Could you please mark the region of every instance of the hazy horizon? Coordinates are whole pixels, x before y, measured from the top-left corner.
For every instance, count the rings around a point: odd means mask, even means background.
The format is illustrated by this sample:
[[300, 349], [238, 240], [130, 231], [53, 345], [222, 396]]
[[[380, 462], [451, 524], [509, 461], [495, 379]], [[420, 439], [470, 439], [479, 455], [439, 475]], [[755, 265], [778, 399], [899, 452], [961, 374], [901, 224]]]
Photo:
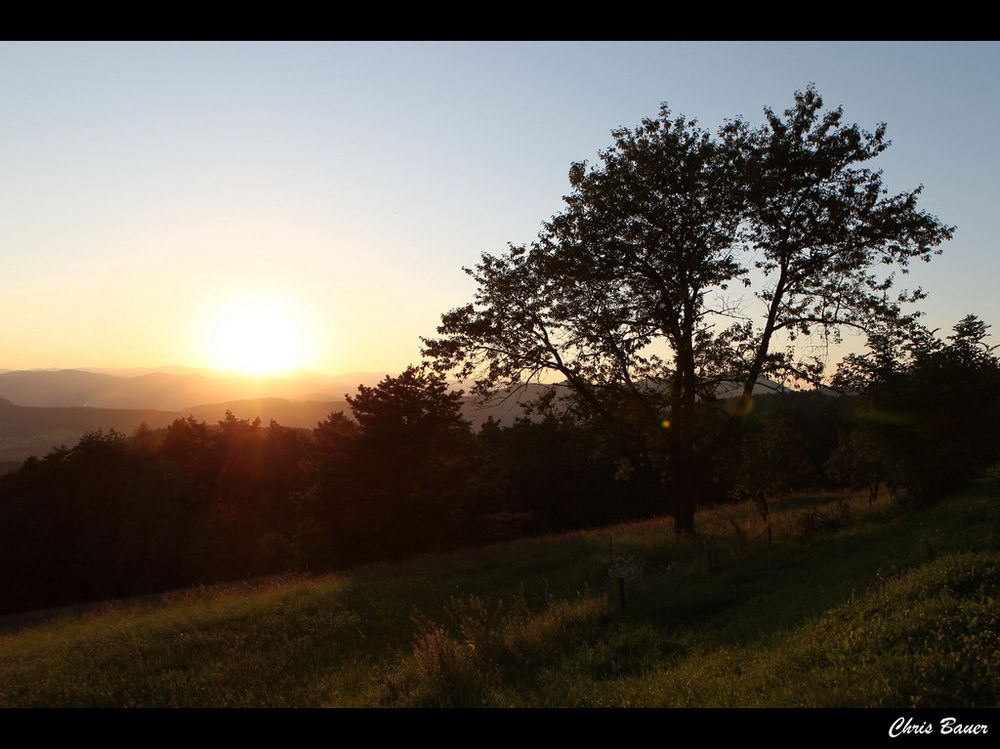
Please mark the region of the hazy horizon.
[[209, 373], [251, 379], [264, 379], [312, 375], [337, 378], [354, 375], [390, 374], [379, 370], [358, 370], [347, 372], [324, 372], [312, 369], [298, 368], [262, 374], [253, 374], [241, 371], [207, 367], [197, 367], [178, 364], [146, 365], [139, 364], [126, 366], [114, 367], [98, 365], [37, 367], [14, 367], [0, 366], [0, 373], [17, 371], [38, 372], [73, 371], [96, 372], [129, 372], [134, 371], [163, 372], [180, 370], [193, 373]]

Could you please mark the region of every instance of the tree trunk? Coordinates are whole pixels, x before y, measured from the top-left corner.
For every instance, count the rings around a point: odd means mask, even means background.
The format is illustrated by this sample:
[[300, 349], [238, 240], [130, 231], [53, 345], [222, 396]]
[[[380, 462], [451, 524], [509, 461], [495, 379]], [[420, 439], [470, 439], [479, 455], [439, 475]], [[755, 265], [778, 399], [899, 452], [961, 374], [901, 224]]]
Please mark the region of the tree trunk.
[[688, 498], [679, 498], [673, 515], [674, 523], [674, 533], [678, 535], [693, 535], [695, 531], [694, 523], [695, 511], [695, 502]]
[[695, 389], [694, 358], [689, 325], [679, 343], [676, 361], [677, 371], [673, 396], [672, 431], [672, 470], [674, 532], [679, 535], [693, 535], [695, 531], [694, 519], [697, 500], [704, 487], [704, 477], [697, 469], [695, 450], [693, 442], [693, 421], [695, 413]]
[[679, 535], [692, 535], [695, 531], [695, 523], [694, 518], [699, 487], [698, 478], [694, 469], [692, 451], [682, 445], [675, 453], [675, 459], [673, 468], [671, 505], [674, 522], [674, 532]]

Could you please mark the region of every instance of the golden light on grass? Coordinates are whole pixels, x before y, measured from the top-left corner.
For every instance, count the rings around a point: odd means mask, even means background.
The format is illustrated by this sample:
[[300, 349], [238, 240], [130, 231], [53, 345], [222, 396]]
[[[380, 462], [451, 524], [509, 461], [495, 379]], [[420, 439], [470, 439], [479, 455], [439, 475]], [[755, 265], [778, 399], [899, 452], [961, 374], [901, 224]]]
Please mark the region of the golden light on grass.
[[212, 319], [207, 323], [205, 339], [205, 356], [214, 368], [255, 376], [271, 375], [303, 367], [310, 352], [306, 321], [301, 313], [289, 301], [264, 293], [258, 293], [229, 300], [220, 305]]

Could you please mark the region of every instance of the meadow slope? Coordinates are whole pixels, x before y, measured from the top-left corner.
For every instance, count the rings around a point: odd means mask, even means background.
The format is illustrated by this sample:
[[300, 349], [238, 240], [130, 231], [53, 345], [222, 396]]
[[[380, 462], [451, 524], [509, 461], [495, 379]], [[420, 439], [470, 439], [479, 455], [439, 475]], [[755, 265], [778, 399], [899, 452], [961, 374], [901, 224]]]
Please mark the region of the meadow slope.
[[[872, 510], [862, 496], [812, 495], [790, 497], [777, 504], [772, 548], [752, 504], [723, 507], [699, 512], [699, 540], [673, 538], [662, 519], [528, 540], [318, 577], [286, 577], [0, 619], [0, 706], [323, 706], [356, 705], [791, 706], [997, 706], [1000, 696], [1000, 480], [988, 479], [930, 509], [903, 512], [883, 498]], [[620, 608], [617, 570], [627, 575], [625, 609]]]

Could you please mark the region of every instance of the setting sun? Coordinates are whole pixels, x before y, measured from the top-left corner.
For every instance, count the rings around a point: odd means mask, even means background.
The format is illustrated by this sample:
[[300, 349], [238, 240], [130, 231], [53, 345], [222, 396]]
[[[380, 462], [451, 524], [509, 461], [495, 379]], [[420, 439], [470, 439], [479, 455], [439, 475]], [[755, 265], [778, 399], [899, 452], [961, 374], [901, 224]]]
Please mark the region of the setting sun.
[[231, 301], [220, 308], [208, 327], [206, 339], [206, 358], [217, 368], [257, 376], [287, 371], [304, 365], [308, 352], [304, 321], [298, 311], [286, 302], [266, 295], [256, 295]]

